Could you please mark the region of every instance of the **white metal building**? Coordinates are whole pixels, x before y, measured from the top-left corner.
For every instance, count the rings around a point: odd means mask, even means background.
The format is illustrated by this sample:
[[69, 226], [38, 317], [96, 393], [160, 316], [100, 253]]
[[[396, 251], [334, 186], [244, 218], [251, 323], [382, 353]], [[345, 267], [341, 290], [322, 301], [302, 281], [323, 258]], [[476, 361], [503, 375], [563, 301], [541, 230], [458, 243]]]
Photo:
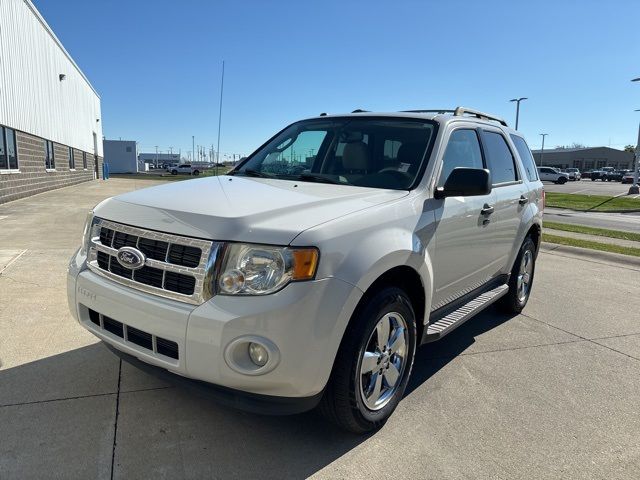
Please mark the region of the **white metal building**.
[[0, 0], [0, 203], [43, 191], [93, 179], [101, 174], [102, 136], [100, 97], [30, 0]]
[[137, 155], [137, 147], [135, 141], [121, 140], [107, 140], [103, 140], [104, 161], [109, 167], [109, 173], [137, 173], [139, 170]]

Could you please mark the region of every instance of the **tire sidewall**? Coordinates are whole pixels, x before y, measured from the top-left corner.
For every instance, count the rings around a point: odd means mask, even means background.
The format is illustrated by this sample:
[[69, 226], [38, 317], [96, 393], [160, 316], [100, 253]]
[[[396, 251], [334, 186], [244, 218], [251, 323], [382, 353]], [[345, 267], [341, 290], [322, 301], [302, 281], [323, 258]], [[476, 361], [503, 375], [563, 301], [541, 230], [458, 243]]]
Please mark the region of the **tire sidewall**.
[[[386, 288], [374, 297], [361, 313], [366, 320], [361, 330], [362, 336], [355, 354], [351, 378], [351, 387], [355, 397], [355, 403], [359, 414], [364, 422], [376, 424], [384, 422], [393, 412], [402, 398], [412, 371], [416, 347], [416, 323], [414, 311], [406, 295], [402, 290], [395, 288]], [[401, 383], [393, 398], [383, 408], [374, 411], [369, 409], [362, 400], [360, 392], [360, 368], [364, 352], [371, 334], [382, 316], [391, 312], [401, 313], [407, 323], [408, 335], [407, 363], [401, 379]]]
[[[527, 237], [522, 245], [515, 263], [512, 273], [513, 285], [514, 285], [515, 301], [519, 309], [523, 309], [526, 305], [530, 297], [535, 275], [536, 265], [536, 249], [535, 244], [531, 238], [532, 237]], [[527, 249], [532, 252], [533, 265], [530, 277], [529, 286], [529, 290], [524, 300], [522, 301], [518, 298], [517, 289], [517, 277], [524, 254]]]

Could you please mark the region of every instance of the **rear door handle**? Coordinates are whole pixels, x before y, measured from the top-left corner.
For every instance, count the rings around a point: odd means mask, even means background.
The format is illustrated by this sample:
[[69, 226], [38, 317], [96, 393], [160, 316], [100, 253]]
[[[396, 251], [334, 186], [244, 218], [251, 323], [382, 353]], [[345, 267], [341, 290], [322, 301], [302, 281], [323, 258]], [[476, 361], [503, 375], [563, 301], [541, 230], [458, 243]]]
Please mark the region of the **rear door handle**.
[[524, 205], [529, 202], [529, 199], [527, 198], [523, 195], [522, 194], [519, 200], [519, 203], [520, 205]]
[[481, 214], [484, 215], [489, 215], [493, 213], [494, 211], [494, 207], [490, 205], [486, 204], [485, 204], [481, 211]]

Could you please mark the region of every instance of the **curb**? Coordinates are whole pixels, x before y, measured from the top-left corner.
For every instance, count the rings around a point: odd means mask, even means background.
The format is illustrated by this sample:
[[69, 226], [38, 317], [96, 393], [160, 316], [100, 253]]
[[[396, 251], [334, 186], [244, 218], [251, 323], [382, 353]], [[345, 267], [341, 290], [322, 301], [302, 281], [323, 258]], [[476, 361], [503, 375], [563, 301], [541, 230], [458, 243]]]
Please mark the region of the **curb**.
[[640, 270], [640, 257], [636, 257], [632, 256], [577, 247], [544, 242], [542, 242], [540, 249], [542, 252], [549, 253], [563, 253], [578, 257], [584, 258], [595, 259], [609, 263], [613, 263], [627, 267]]

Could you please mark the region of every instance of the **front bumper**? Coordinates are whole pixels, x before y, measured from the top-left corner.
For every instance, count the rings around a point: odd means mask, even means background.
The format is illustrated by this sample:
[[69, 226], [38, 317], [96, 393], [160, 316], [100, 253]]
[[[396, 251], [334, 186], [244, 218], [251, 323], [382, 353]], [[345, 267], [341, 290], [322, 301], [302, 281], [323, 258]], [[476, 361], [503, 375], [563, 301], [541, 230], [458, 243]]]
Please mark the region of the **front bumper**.
[[[252, 394], [280, 397], [309, 398], [321, 393], [329, 377], [335, 356], [347, 324], [362, 294], [356, 287], [335, 278], [327, 278], [308, 282], [292, 283], [278, 293], [259, 297], [216, 296], [202, 305], [195, 306], [145, 293], [117, 284], [84, 268], [82, 255], [76, 253], [70, 265], [68, 277], [68, 292], [70, 309], [80, 324], [112, 347], [141, 361], [181, 376]], [[225, 353], [229, 345], [239, 338], [247, 336], [263, 338], [278, 348], [279, 361], [272, 370], [260, 375], [242, 373], [231, 367]], [[126, 339], [128, 335], [118, 336], [91, 321], [91, 310], [138, 331], [145, 332], [154, 338], [154, 348], [144, 348]], [[169, 358], [155, 350], [156, 337], [177, 343], [178, 358]]]

